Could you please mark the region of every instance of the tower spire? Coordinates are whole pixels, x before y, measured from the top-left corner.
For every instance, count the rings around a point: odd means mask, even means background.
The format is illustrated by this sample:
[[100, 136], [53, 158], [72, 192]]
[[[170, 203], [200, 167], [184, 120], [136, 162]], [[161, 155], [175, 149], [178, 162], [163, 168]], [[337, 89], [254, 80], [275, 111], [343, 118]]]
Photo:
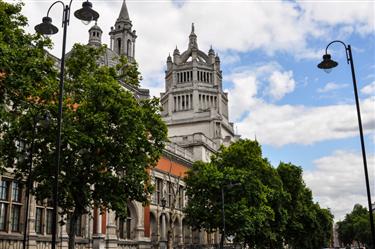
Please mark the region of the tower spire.
[[192, 48], [196, 48], [196, 49], [198, 48], [197, 41], [197, 37], [195, 33], [195, 30], [194, 23], [192, 23], [192, 27], [191, 32], [189, 36], [189, 46], [190, 50]]
[[129, 14], [127, 9], [126, 2], [125, 0], [123, 0], [123, 1], [120, 13], [118, 18], [117, 21], [130, 21]]

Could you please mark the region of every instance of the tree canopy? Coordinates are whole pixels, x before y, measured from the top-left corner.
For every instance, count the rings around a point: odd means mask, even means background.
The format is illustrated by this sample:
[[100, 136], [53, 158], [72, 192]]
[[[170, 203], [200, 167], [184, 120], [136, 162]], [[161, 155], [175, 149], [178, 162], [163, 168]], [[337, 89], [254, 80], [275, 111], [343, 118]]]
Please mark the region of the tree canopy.
[[286, 228], [284, 234], [284, 238], [289, 247], [297, 249], [300, 248], [312, 249], [324, 247], [328, 247], [332, 237], [333, 216], [329, 209], [322, 209], [316, 202], [314, 204], [311, 190], [307, 188], [302, 178], [302, 168], [289, 163], [280, 163], [277, 169], [277, 171], [283, 183], [284, 190], [288, 193], [289, 197], [287, 202], [283, 204], [287, 211], [288, 215]]
[[353, 210], [345, 216], [344, 220], [337, 222], [337, 229], [339, 237], [340, 242], [344, 245], [350, 245], [354, 242], [358, 244], [366, 245], [368, 248], [371, 244], [371, 236], [369, 216], [368, 210], [364, 207], [357, 203], [353, 208]]
[[311, 192], [305, 185], [302, 178], [302, 168], [289, 164], [281, 163], [277, 169], [271, 166], [268, 160], [262, 156], [261, 148], [257, 141], [240, 140], [227, 147], [222, 147], [219, 152], [215, 153], [208, 163], [196, 162], [188, 173], [185, 179], [187, 186], [188, 204], [185, 210], [188, 222], [196, 229], [202, 228], [213, 231], [219, 229], [221, 232], [223, 225], [221, 211], [222, 199], [220, 190], [224, 190], [224, 201], [226, 236], [233, 236], [235, 241], [245, 244], [252, 248], [284, 248], [286, 243], [291, 248], [319, 249], [328, 244], [331, 238], [333, 217], [329, 210], [320, 208], [318, 204], [313, 202]]

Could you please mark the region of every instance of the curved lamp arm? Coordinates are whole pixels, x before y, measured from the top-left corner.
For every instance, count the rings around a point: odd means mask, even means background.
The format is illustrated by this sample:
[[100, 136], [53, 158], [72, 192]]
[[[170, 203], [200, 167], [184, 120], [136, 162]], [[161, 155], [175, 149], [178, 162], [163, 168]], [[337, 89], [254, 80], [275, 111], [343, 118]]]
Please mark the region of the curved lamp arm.
[[[63, 10], [62, 24], [62, 28], [64, 26], [64, 22], [66, 22], [66, 24], [69, 24], [70, 15], [70, 11], [71, 5], [73, 0], [70, 0], [69, 5], [65, 6], [64, 2], [60, 1], [56, 1], [53, 3], [52, 3], [47, 12], [47, 18], [49, 15], [50, 11], [55, 4], [60, 3], [62, 4], [64, 12]], [[64, 19], [65, 15], [65, 11], [68, 11], [67, 15], [67, 19], [65, 21]]]
[[327, 51], [330, 45], [334, 43], [341, 43], [345, 48], [346, 56], [348, 65], [349, 63], [352, 59], [348, 52], [348, 47], [343, 41], [339, 40], [335, 40], [331, 42], [326, 46], [325, 53], [326, 54], [328, 54]]

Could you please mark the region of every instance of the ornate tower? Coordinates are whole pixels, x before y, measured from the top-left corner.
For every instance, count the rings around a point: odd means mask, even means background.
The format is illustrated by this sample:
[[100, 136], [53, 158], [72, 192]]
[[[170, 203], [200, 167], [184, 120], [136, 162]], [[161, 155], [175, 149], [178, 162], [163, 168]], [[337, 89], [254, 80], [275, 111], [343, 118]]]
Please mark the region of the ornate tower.
[[95, 25], [90, 28], [89, 31], [89, 40], [88, 45], [96, 46], [100, 46], [101, 45], [101, 41], [102, 33], [103, 33], [100, 27], [99, 27], [96, 22]]
[[129, 61], [134, 61], [135, 53], [135, 41], [137, 37], [136, 35], [136, 31], [132, 29], [132, 23], [129, 16], [125, 0], [124, 0], [122, 4], [121, 10], [119, 16], [116, 21], [115, 26], [111, 27], [111, 31], [109, 33], [111, 42], [110, 43], [110, 47], [113, 51], [119, 55], [124, 55], [128, 57]]
[[211, 47], [207, 54], [198, 48], [197, 39], [194, 28], [194, 23], [189, 36], [189, 41], [187, 50], [180, 54], [176, 46], [173, 55], [173, 61], [171, 56], [167, 56], [167, 69], [165, 73], [165, 93], [161, 93], [161, 101], [163, 108], [162, 114], [164, 121], [168, 124], [169, 137], [171, 141], [176, 143], [183, 147], [187, 148], [193, 152], [195, 160], [199, 160], [208, 161], [211, 153], [217, 150], [221, 144], [227, 145], [236, 139], [233, 128], [233, 123], [229, 122], [228, 113], [228, 95], [222, 89], [222, 73], [220, 69], [220, 60]]

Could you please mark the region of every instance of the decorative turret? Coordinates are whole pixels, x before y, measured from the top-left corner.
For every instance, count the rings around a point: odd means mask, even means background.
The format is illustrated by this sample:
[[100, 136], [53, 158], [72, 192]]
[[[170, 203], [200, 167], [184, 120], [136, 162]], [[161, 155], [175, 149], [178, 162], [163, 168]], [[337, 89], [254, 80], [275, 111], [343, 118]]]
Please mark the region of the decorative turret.
[[212, 44], [211, 46], [208, 53], [209, 60], [210, 64], [214, 64], [215, 62], [215, 53], [212, 47]]
[[172, 68], [172, 59], [170, 55], [170, 53], [167, 58], [167, 70], [171, 70]]
[[189, 38], [189, 48], [191, 49], [196, 48], [194, 49], [198, 49], [197, 41], [197, 37], [195, 33], [194, 23], [192, 23], [191, 35], [190, 33]]
[[131, 61], [135, 61], [134, 57], [135, 55], [135, 41], [137, 37], [135, 30], [132, 30], [132, 23], [129, 16], [125, 0], [124, 0], [121, 8], [119, 16], [116, 21], [114, 27], [111, 27], [111, 30], [109, 34], [111, 39], [111, 49], [119, 55], [125, 55]]
[[177, 45], [173, 53], [173, 62], [176, 63], [180, 63], [180, 52], [177, 47]]
[[101, 29], [97, 24], [95, 21], [95, 25], [90, 28], [89, 31], [89, 40], [88, 45], [95, 46], [100, 46], [101, 44], [101, 39], [102, 33], [103, 33]]

